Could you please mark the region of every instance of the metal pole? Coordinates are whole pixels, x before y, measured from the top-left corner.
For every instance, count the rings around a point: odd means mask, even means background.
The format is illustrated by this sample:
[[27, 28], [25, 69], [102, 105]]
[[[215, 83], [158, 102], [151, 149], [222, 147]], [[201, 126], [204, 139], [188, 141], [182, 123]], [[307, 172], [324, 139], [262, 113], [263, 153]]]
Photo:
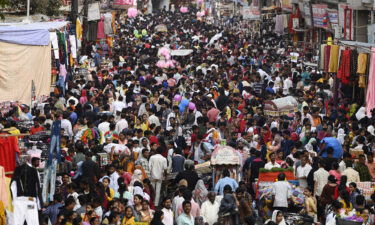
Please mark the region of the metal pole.
[[29, 24], [30, 21], [29, 17], [30, 15], [30, 0], [27, 0], [27, 18], [26, 19]]

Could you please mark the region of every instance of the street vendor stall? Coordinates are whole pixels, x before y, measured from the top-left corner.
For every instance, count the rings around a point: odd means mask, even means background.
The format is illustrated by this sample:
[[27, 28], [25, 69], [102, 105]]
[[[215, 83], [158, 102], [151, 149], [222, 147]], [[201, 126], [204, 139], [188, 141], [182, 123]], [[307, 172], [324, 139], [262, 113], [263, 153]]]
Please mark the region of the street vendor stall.
[[264, 111], [266, 115], [273, 116], [278, 116], [285, 115], [298, 111], [298, 104], [297, 100], [294, 97], [290, 96], [286, 96], [288, 97], [278, 98], [273, 100], [267, 101], [265, 101]]
[[221, 177], [221, 173], [224, 169], [228, 169], [231, 173], [231, 177], [237, 180], [239, 175], [238, 172], [240, 165], [240, 155], [238, 151], [233, 148], [229, 146], [223, 145], [216, 145], [211, 156], [211, 162], [213, 181], [213, 187]]

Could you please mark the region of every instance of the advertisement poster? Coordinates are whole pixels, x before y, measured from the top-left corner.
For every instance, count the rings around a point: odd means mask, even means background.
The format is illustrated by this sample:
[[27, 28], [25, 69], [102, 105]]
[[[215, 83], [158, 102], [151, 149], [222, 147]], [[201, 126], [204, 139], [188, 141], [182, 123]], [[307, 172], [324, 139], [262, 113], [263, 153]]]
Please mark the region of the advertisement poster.
[[129, 8], [127, 7], [135, 5], [135, 0], [114, 0], [112, 5], [114, 9], [115, 8], [120, 8], [118, 9], [125, 8]]
[[251, 6], [247, 6], [242, 8], [241, 13], [243, 17], [243, 19], [250, 20], [259, 20], [260, 18], [260, 12], [258, 8]]
[[329, 22], [332, 24], [338, 24], [339, 22], [338, 10], [329, 10], [328, 13]]
[[327, 28], [328, 26], [328, 21], [327, 8], [328, 8], [326, 4], [314, 4], [312, 5], [313, 23], [314, 27]]

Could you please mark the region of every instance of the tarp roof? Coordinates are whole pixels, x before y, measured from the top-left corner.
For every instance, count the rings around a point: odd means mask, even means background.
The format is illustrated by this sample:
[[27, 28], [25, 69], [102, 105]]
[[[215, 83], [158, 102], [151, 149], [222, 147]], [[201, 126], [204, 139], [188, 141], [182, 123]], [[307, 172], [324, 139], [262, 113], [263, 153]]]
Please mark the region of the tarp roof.
[[0, 23], [0, 41], [9, 43], [25, 45], [49, 45], [50, 40], [50, 36], [49, 31], [59, 29], [67, 25], [69, 23], [66, 21], [55, 21], [53, 22], [40, 22], [25, 24], [27, 23]]

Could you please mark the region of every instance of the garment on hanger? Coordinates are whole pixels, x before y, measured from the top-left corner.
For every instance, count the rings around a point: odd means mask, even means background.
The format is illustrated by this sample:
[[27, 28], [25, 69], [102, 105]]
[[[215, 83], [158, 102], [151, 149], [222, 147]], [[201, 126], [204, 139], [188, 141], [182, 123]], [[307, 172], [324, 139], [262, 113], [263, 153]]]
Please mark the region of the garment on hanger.
[[360, 53], [358, 56], [358, 64], [357, 73], [360, 74], [364, 74], [366, 73], [367, 65], [367, 54], [365, 53]]
[[[7, 207], [9, 203], [8, 201], [9, 189], [6, 185], [5, 176], [5, 172], [4, 167], [0, 166], [0, 203], [1, 201], [4, 205], [4, 207]], [[1, 209], [0, 212], [1, 214]], [[1, 225], [1, 221], [0, 223]]]
[[284, 19], [283, 15], [276, 15], [275, 29], [275, 33], [280, 34], [280, 35], [284, 34]]
[[326, 71], [327, 72], [329, 68], [329, 64], [330, 58], [331, 47], [330, 45], [326, 45], [325, 48], [324, 63], [324, 71]]
[[366, 75], [362, 74], [359, 75], [358, 86], [361, 88], [365, 88], [366, 86]]
[[52, 164], [44, 168], [44, 175], [43, 184], [42, 197], [44, 202], [49, 202], [53, 201], [53, 196], [55, 193], [56, 173], [57, 160], [53, 160]]
[[340, 66], [337, 73], [337, 78], [340, 79], [343, 84], [349, 84], [350, 70], [350, 58], [351, 50], [342, 50], [341, 53]]
[[335, 73], [337, 72], [338, 68], [339, 52], [339, 46], [337, 45], [332, 45], [331, 47], [329, 63], [329, 67], [328, 72]]
[[104, 25], [104, 16], [102, 16], [100, 21], [98, 23], [97, 35], [97, 39], [103, 39], [105, 38]]
[[82, 40], [82, 36], [83, 32], [81, 21], [80, 22], [79, 18], [77, 18], [76, 23], [76, 36], [78, 40]]
[[105, 35], [108, 35], [113, 34], [112, 21], [112, 14], [110, 13], [105, 13], [104, 16], [104, 31]]
[[369, 118], [371, 115], [371, 111], [374, 107], [375, 109], [375, 48], [372, 48], [371, 50], [370, 65], [370, 69], [369, 74], [367, 91], [366, 96], [366, 114]]
[[5, 172], [9, 172], [14, 171], [14, 170], [16, 166], [16, 154], [19, 154], [20, 152], [18, 144], [18, 140], [16, 136], [11, 136], [13, 137], [0, 137], [0, 165], [4, 167]]
[[358, 53], [356, 49], [353, 49], [351, 55], [351, 75], [355, 77], [356, 77], [355, 75], [357, 74], [358, 62]]

